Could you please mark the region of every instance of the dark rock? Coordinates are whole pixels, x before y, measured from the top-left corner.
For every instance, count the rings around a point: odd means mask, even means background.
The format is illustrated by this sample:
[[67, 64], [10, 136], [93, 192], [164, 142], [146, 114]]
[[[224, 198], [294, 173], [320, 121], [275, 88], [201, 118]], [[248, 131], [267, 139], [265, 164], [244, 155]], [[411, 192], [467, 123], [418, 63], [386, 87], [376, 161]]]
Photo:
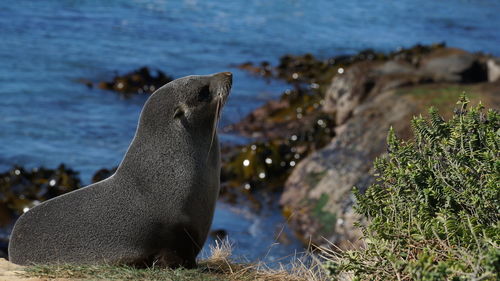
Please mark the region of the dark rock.
[[259, 66], [254, 65], [252, 62], [248, 62], [237, 65], [235, 66], [238, 68], [247, 71], [252, 74], [257, 75], [268, 78], [273, 76], [273, 70], [268, 62], [264, 61], [265, 62], [261, 62]]
[[446, 48], [446, 43], [435, 43], [437, 44], [425, 45], [418, 44], [409, 48], [401, 48], [401, 49], [391, 53], [387, 57], [387, 59], [398, 61], [404, 61], [418, 67], [422, 58], [427, 55], [431, 53], [441, 49]]
[[[0, 174], [0, 228], [4, 231], [9, 231], [18, 217], [32, 207], [44, 201], [74, 190], [81, 187], [81, 183], [77, 172], [67, 168], [62, 163], [57, 169], [36, 168], [28, 171], [21, 167], [15, 166], [10, 170]], [[7, 252], [8, 237], [0, 237], [0, 250]]]
[[16, 214], [20, 215], [26, 207], [32, 207], [33, 205], [76, 189], [81, 186], [79, 177], [77, 172], [67, 168], [62, 163], [58, 168], [54, 169], [38, 168], [28, 171], [21, 167], [16, 166], [7, 172], [0, 174], [0, 202], [5, 203], [8, 208]]
[[115, 91], [120, 93], [127, 94], [150, 94], [152, 93], [165, 84], [173, 80], [172, 78], [166, 75], [166, 74], [159, 70], [156, 71], [156, 75], [152, 75], [150, 69], [146, 67], [143, 67], [139, 69], [123, 75], [116, 75], [111, 81], [107, 82], [102, 82], [98, 83], [98, 87], [102, 89]]
[[105, 168], [98, 170], [93, 176], [91, 181], [94, 183], [101, 181], [113, 175], [117, 168], [118, 167], [116, 167], [109, 170]]
[[[312, 115], [303, 118], [306, 122], [299, 123], [300, 126], [289, 125], [294, 122], [282, 123], [282, 129], [276, 132], [275, 138], [265, 139], [243, 146], [237, 146], [230, 148], [226, 148], [222, 150], [222, 159], [221, 180], [227, 189], [237, 189], [244, 193], [248, 193], [264, 189], [267, 191], [279, 191], [283, 186], [283, 184], [292, 168], [302, 160], [305, 156], [327, 144], [333, 136], [334, 132], [334, 123], [330, 116], [321, 112], [320, 110], [316, 110]], [[288, 129], [284, 124], [289, 124]]]
[[319, 110], [323, 102], [320, 94], [314, 91], [304, 89], [297, 87], [293, 90], [288, 90], [281, 96], [280, 100], [274, 101], [270, 101], [264, 105], [256, 109], [238, 123], [231, 125], [224, 129], [227, 132], [233, 132], [260, 140], [280, 138], [287, 138], [301, 130], [306, 126], [313, 123], [318, 116], [324, 114]]

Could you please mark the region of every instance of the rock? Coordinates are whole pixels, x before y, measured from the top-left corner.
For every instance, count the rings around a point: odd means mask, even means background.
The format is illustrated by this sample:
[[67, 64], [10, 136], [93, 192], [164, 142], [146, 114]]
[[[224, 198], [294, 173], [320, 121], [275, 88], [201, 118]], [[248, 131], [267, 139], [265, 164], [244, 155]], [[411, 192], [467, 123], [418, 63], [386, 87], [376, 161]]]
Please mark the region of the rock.
[[396, 98], [393, 90], [376, 96], [372, 102], [359, 105], [353, 113], [352, 117], [343, 125], [337, 128], [337, 135], [329, 145], [307, 157], [294, 169], [287, 181], [280, 202], [289, 218], [292, 228], [298, 232], [304, 242], [310, 241], [315, 244], [322, 245], [326, 242], [322, 237], [345, 248], [356, 242], [360, 235], [359, 231], [353, 227], [353, 222], [358, 219], [352, 208], [354, 200], [351, 191], [353, 185], [364, 191], [373, 180], [371, 173], [373, 159], [383, 153], [386, 149], [385, 143], [387, 132], [390, 126], [394, 126], [399, 133], [407, 134], [408, 128], [406, 121], [415, 113], [415, 109], [411, 102], [403, 97]]
[[387, 57], [388, 59], [398, 61], [404, 61], [413, 65], [414, 66], [418, 66], [422, 58], [423, 57], [431, 53], [446, 47], [446, 45], [443, 41], [442, 43], [437, 43], [429, 45], [425, 45], [417, 44], [409, 48], [401, 48], [401, 49], [391, 53]]
[[280, 62], [276, 69], [276, 76], [288, 82], [293, 83], [318, 83], [321, 78], [329, 69], [329, 63], [326, 61], [319, 60], [315, 58], [312, 54], [307, 54], [298, 56], [292, 55], [286, 55], [280, 58]]
[[116, 75], [111, 81], [107, 82], [102, 82], [98, 83], [98, 87], [102, 89], [115, 91], [124, 94], [144, 94], [142, 93], [150, 94], [152, 93], [165, 84], [173, 80], [173, 78], [166, 75], [166, 74], [159, 70], [156, 71], [156, 75], [152, 75], [150, 69], [147, 67], [142, 67], [137, 70], [127, 73], [123, 75]]
[[379, 75], [401, 74], [407, 74], [411, 73], [412, 74], [416, 72], [417, 70], [413, 65], [405, 61], [397, 60], [390, 60], [374, 68], [374, 71]]
[[[320, 115], [325, 115], [321, 110], [322, 99], [320, 94], [311, 90], [307, 90], [297, 87], [295, 89], [285, 91], [279, 100], [273, 100], [256, 109], [240, 121], [223, 129], [226, 132], [234, 132], [258, 140], [275, 139], [277, 138], [286, 139], [313, 125], [316, 119], [320, 118]], [[323, 116], [323, 119], [329, 121], [329, 116]]]
[[[10, 170], [0, 174], [0, 227], [3, 232], [9, 233], [16, 219], [28, 209], [44, 201], [71, 191], [81, 187], [81, 182], [76, 171], [66, 168], [62, 163], [57, 169], [36, 168], [28, 171], [21, 167], [15, 166]], [[0, 250], [6, 253], [8, 244], [8, 236], [0, 236]]]
[[[262, 132], [262, 128], [270, 127], [274, 133], [264, 132], [266, 138], [260, 139], [247, 145], [222, 148], [221, 182], [225, 186], [223, 196], [234, 195], [227, 189], [237, 189], [244, 193], [250, 193], [258, 190], [275, 191], [280, 191], [287, 176], [292, 168], [311, 152], [321, 148], [329, 142], [334, 134], [334, 122], [330, 116], [317, 110], [308, 114], [304, 109], [304, 117], [296, 120], [281, 121], [273, 120], [272, 115], [267, 117], [267, 123], [251, 122], [243, 127], [247, 128], [253, 123], [252, 129]], [[241, 128], [241, 122], [237, 127]], [[294, 114], [298, 113], [294, 109]]]
[[262, 61], [259, 66], [254, 65], [252, 62], [246, 62], [235, 66], [238, 68], [249, 72], [253, 74], [268, 78], [273, 76], [273, 70], [270, 65], [267, 61]]
[[76, 171], [67, 168], [62, 164], [56, 169], [37, 168], [27, 171], [24, 168], [17, 166], [6, 172], [0, 174], [0, 202], [5, 203], [8, 208], [13, 212], [18, 215], [22, 214], [24, 209], [33, 205], [76, 189], [81, 187], [81, 182]]
[[487, 71], [486, 66], [478, 56], [458, 49], [448, 48], [444, 48], [436, 51], [425, 57], [421, 62], [420, 69], [423, 73], [431, 78], [435, 82], [471, 83], [475, 83], [487, 81]]
[[334, 76], [325, 93], [324, 111], [336, 115], [336, 122], [339, 126], [347, 121], [356, 107], [372, 96], [392, 89], [424, 83], [439, 82], [465, 83], [486, 82], [486, 68], [482, 55], [473, 54], [457, 49], [437, 46], [433, 48], [415, 47], [409, 50], [389, 55], [389, 60], [383, 61], [379, 60], [358, 62], [345, 69], [344, 73], [340, 73]]
[[496, 58], [491, 58], [487, 60], [488, 77], [488, 81], [491, 82], [499, 81], [500, 79], [500, 59]]
[[419, 65], [422, 57], [445, 47], [445, 43], [439, 43], [426, 46], [418, 44], [410, 48], [401, 49], [392, 53], [386, 54], [369, 49], [364, 50], [352, 55], [339, 55], [326, 59], [322, 60], [315, 57], [311, 54], [297, 55], [285, 55], [281, 57], [278, 65], [273, 67], [266, 60], [259, 65], [248, 62], [236, 66], [251, 73], [260, 75], [267, 78], [278, 78], [293, 84], [308, 84], [314, 87], [318, 87], [322, 92], [327, 89], [321, 89], [330, 83], [332, 77], [338, 73], [342, 73], [346, 67], [359, 62], [365, 62], [386, 61], [390, 60], [409, 63], [415, 67]]
[[336, 124], [338, 125], [342, 124], [351, 116], [353, 109], [357, 107], [369, 94], [375, 84], [375, 73], [373, 73], [373, 62], [360, 62], [346, 69], [344, 73], [334, 76], [331, 83], [326, 92], [325, 97], [324, 111], [336, 115]]
[[101, 181], [113, 175], [117, 168], [118, 167], [115, 167], [109, 170], [105, 168], [98, 170], [93, 176], [91, 181], [94, 183]]
[[[286, 181], [280, 202], [292, 228], [298, 233], [305, 244], [311, 242], [321, 245], [326, 243], [325, 238], [343, 248], [355, 246], [360, 234], [353, 224], [358, 218], [352, 207], [355, 202], [350, 189], [355, 185], [363, 192], [374, 179], [371, 173], [373, 160], [386, 152], [386, 138], [389, 127], [393, 127], [398, 138], [409, 139], [412, 135], [410, 123], [412, 116], [423, 113], [431, 106], [437, 107], [444, 117], [451, 112], [460, 94], [466, 91], [474, 105], [481, 101], [489, 107], [496, 108], [500, 105], [500, 82], [471, 84], [462, 85], [454, 83], [428, 83], [378, 92], [378, 86], [381, 82], [377, 80], [372, 94], [352, 110], [351, 117], [343, 124], [336, 127], [336, 134], [330, 143], [323, 148], [310, 154], [297, 165]], [[382, 80], [390, 76], [382, 76]]]

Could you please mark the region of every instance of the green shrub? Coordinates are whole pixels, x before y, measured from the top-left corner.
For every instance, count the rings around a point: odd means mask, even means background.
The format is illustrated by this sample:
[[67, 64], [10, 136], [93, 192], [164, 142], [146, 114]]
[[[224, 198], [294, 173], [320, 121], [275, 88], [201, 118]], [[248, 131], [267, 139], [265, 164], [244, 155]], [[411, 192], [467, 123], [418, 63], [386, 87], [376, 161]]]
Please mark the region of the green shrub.
[[434, 108], [429, 109], [429, 118], [415, 117], [412, 122], [415, 138], [411, 143], [397, 139], [391, 129], [388, 135], [388, 154], [375, 161], [377, 181], [363, 195], [355, 190], [357, 201], [356, 211], [368, 220], [363, 228], [366, 244], [365, 249], [342, 252], [325, 265], [332, 275], [337, 276], [348, 273], [356, 280], [498, 280], [500, 267], [500, 157], [500, 114], [494, 110], [485, 110], [482, 105], [466, 109], [469, 102], [465, 95], [460, 98], [452, 119], [445, 122]]

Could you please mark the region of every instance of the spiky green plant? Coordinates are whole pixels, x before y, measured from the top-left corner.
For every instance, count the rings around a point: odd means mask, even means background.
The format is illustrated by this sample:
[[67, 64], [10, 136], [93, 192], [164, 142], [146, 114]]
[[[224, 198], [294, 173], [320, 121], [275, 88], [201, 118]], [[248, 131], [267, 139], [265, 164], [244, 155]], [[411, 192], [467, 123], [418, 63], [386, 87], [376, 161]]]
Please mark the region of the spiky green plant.
[[415, 117], [412, 122], [414, 141], [410, 142], [399, 140], [391, 129], [388, 135], [388, 154], [374, 162], [378, 179], [363, 195], [356, 191], [357, 211], [367, 219], [367, 224], [362, 226], [367, 246], [361, 250], [342, 252], [325, 265], [333, 275], [338, 276], [348, 272], [357, 280], [498, 280], [500, 267], [500, 157], [500, 114], [492, 109], [486, 111], [481, 104], [468, 109], [469, 100], [463, 94], [451, 120], [445, 122], [434, 108], [429, 109], [429, 118]]

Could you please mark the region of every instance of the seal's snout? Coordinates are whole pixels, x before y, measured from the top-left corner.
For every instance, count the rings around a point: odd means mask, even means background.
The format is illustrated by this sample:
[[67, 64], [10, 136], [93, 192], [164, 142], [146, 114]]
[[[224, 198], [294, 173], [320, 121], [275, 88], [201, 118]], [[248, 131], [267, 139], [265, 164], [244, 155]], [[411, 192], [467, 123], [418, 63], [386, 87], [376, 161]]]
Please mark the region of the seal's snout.
[[232, 84], [232, 73], [230, 72], [219, 72], [221, 73], [214, 74], [215, 81], [216, 80], [218, 83], [227, 84], [223, 86], [229, 85], [229, 88]]
[[226, 100], [230, 92], [230, 91], [232, 84], [232, 73], [230, 72], [221, 72], [212, 75], [211, 84], [216, 87], [217, 97], [218, 97], [224, 101]]

